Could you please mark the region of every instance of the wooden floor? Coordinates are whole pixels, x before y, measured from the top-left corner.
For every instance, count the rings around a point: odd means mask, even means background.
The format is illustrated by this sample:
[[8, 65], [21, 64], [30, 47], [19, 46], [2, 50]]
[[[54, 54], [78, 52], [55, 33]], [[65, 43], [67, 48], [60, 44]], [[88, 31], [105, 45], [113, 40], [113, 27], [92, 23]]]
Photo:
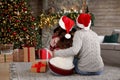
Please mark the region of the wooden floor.
[[0, 80], [9, 80], [9, 63], [0, 63]]

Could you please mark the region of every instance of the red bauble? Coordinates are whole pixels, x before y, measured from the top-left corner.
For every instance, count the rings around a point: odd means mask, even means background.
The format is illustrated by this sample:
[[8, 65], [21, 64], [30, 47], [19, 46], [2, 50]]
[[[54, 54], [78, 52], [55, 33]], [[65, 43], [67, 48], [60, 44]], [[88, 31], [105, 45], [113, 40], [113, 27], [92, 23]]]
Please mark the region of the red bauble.
[[25, 27], [23, 27], [23, 30], [26, 31], [28, 29]]
[[31, 26], [32, 29], [35, 29], [35, 26]]
[[15, 32], [13, 32], [14, 37], [17, 33]]
[[13, 19], [11, 18], [13, 17], [9, 16], [9, 20]]
[[16, 20], [17, 23], [21, 21], [20, 20]]
[[23, 11], [27, 11], [27, 8], [23, 8]]
[[34, 21], [35, 19], [36, 18], [32, 17], [31, 21]]
[[14, 6], [17, 10], [18, 6], [18, 5], [14, 5]]
[[8, 29], [8, 33], [9, 32], [12, 30]]

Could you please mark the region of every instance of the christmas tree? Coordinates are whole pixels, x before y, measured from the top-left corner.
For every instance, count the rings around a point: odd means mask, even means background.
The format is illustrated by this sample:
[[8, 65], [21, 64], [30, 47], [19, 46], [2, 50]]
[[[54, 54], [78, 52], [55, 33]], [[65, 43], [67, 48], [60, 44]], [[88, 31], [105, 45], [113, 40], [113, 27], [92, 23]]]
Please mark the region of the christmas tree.
[[21, 48], [23, 46], [35, 46], [37, 48], [41, 47], [41, 41], [40, 30], [38, 26], [37, 28], [37, 22], [36, 18], [32, 15], [30, 7], [28, 4], [28, 1], [30, 0], [0, 0], [0, 44], [14, 44], [14, 48]]

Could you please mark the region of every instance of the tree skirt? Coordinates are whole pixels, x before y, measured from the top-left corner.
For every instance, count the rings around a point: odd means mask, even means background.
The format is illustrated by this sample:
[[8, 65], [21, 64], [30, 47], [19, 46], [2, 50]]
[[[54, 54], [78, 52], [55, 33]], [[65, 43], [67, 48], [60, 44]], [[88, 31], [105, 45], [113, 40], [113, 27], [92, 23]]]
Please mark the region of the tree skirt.
[[11, 63], [10, 66], [10, 73], [11, 77], [10, 75], [10, 80], [120, 80], [120, 67], [108, 66], [107, 65], [105, 66], [103, 74], [94, 76], [84, 76], [75, 74], [68, 76], [57, 76], [53, 75], [48, 69], [46, 73], [36, 73], [30, 72], [31, 63], [20, 62], [18, 63]]

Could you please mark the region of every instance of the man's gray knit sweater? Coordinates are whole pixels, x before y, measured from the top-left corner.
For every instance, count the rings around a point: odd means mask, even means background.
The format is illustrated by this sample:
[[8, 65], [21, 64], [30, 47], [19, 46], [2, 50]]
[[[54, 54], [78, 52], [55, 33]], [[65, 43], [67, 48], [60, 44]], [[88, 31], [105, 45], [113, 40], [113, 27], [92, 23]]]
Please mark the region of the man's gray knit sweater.
[[76, 55], [79, 51], [80, 49], [80, 53], [79, 58], [80, 56], [79, 65], [78, 63], [79, 68], [81, 71], [94, 72], [98, 71], [103, 70], [104, 65], [103, 63], [103, 59], [102, 61], [101, 55], [99, 39], [97, 34], [91, 30], [87, 30], [87, 31], [83, 29], [81, 30], [79, 30], [75, 32], [73, 40], [73, 44], [72, 47], [65, 49], [56, 50], [54, 53], [54, 57], [55, 56], [67, 57]]

